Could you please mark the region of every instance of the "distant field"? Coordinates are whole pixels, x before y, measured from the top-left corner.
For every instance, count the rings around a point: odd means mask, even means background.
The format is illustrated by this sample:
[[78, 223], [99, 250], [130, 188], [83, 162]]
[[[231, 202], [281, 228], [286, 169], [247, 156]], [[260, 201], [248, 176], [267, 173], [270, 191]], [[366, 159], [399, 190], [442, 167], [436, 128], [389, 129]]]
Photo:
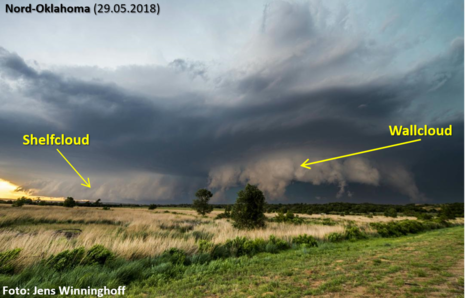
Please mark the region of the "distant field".
[[[14, 275], [0, 275], [0, 283], [12, 286], [39, 285], [46, 283], [77, 286], [130, 285], [130, 292], [135, 296], [202, 296], [261, 296], [300, 297], [304, 295], [359, 295], [377, 296], [381, 293], [396, 296], [400, 294], [424, 297], [459, 295], [463, 285], [463, 218], [451, 221], [459, 226], [398, 238], [381, 238], [369, 223], [384, 223], [416, 218], [375, 216], [300, 215], [304, 222], [298, 225], [287, 223], [268, 222], [265, 229], [251, 230], [236, 230], [227, 219], [213, 219], [222, 211], [216, 210], [204, 218], [189, 208], [160, 208], [153, 210], [138, 208], [113, 208], [109, 210], [82, 207], [68, 208], [57, 206], [25, 206], [19, 209], [0, 205], [0, 252], [21, 248], [19, 255], [11, 262], [15, 269]], [[82, 247], [88, 250], [97, 244], [102, 245], [114, 254], [116, 261], [100, 270], [94, 266], [71, 268], [60, 273], [64, 275], [59, 281], [54, 273], [41, 262], [61, 253]], [[263, 252], [249, 256], [216, 259], [209, 256], [200, 247], [202, 242], [212, 246], [219, 246], [238, 237], [249, 239], [281, 239], [287, 248], [278, 253], [274, 247], [263, 249], [274, 253]], [[329, 234], [343, 235], [349, 226], [356, 226], [369, 240], [347, 241], [336, 243], [327, 240]], [[173, 248], [180, 249], [189, 259], [189, 263], [166, 263], [166, 252]], [[301, 235], [313, 236], [319, 247], [300, 246], [295, 243], [295, 237]], [[42, 280], [25, 281], [22, 276], [41, 267]], [[83, 280], [78, 277], [88, 271], [105, 275], [96, 280]], [[276, 214], [267, 214], [270, 219]]]

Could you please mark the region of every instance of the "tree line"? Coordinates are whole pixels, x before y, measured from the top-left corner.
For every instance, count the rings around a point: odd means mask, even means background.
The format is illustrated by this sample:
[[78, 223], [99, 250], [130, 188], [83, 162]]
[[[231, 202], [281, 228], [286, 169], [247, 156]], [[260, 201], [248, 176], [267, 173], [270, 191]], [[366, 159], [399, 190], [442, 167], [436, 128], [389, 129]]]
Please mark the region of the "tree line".
[[[260, 197], [263, 195], [263, 204], [260, 205], [264, 213], [299, 214], [318, 214], [355, 215], [383, 214], [387, 216], [395, 217], [398, 214], [428, 218], [432, 214], [440, 214], [446, 213], [450, 216], [459, 217], [464, 217], [464, 203], [434, 204], [412, 204], [400, 205], [386, 204], [337, 202], [322, 204], [311, 204], [303, 203], [285, 204], [281, 203], [275, 204], [270, 204], [265, 201], [263, 193], [259, 189], [254, 186], [247, 187], [238, 194], [239, 202], [244, 201], [244, 196], [248, 196], [254, 194]], [[204, 215], [215, 209], [222, 209], [226, 210], [219, 217], [230, 217], [234, 208], [236, 208], [235, 215], [239, 212], [239, 206], [235, 207], [238, 204], [210, 204], [209, 201], [213, 195], [208, 189], [201, 189], [196, 192], [196, 199], [190, 204], [152, 204], [148, 205], [140, 204], [104, 203], [99, 199], [93, 202], [89, 201], [77, 201], [70, 197], [61, 202], [27, 198], [28, 197], [22, 197], [15, 200], [0, 200], [0, 204], [10, 204], [15, 207], [20, 207], [24, 205], [34, 205], [47, 206], [45, 205], [72, 207], [76, 206], [83, 207], [112, 207], [116, 208], [121, 207], [148, 208], [152, 210], [158, 207], [185, 207], [200, 210], [199, 214]], [[259, 190], [262, 195], [257, 195]]]

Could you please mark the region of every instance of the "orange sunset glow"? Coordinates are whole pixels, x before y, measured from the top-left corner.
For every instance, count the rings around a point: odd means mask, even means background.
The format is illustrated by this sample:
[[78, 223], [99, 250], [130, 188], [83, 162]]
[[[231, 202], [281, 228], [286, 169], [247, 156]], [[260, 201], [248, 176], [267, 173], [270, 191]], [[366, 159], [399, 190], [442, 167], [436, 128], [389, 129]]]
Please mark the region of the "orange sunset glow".
[[18, 189], [19, 186], [9, 181], [2, 179], [0, 179], [0, 199], [15, 199], [19, 198], [23, 196], [33, 199], [39, 199], [47, 201], [60, 201], [64, 199], [61, 197], [50, 197], [44, 196], [30, 195], [30, 193]]

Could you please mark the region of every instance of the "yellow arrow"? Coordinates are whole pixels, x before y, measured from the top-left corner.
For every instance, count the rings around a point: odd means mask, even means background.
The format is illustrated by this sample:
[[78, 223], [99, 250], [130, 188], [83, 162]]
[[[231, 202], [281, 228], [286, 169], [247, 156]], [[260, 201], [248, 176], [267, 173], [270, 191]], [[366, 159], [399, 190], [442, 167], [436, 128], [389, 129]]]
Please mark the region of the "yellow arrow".
[[84, 182], [84, 184], [80, 184], [86, 187], [91, 188], [90, 180], [88, 177], [87, 182], [74, 167], [66, 158], [59, 150], [58, 148], [57, 150], [58, 152], [72, 168], [79, 176]]
[[350, 154], [332, 158], [308, 163], [306, 163], [310, 160], [308, 159], [303, 163], [300, 166], [308, 169], [312, 169], [308, 165], [314, 164], [321, 163], [337, 159], [339, 159], [347, 157], [366, 153], [370, 152], [389, 148], [403, 145], [407, 144], [421, 141], [421, 139], [416, 139], [418, 140], [414, 140], [406, 142], [396, 144], [382, 147], [364, 151]]

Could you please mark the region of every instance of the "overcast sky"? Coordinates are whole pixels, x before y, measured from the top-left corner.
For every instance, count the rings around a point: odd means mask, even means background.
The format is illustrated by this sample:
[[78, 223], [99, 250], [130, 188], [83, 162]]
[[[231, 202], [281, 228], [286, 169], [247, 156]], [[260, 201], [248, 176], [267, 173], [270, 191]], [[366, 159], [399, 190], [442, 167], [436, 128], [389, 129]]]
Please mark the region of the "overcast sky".
[[[293, 202], [322, 203], [334, 201], [392, 203], [432, 203], [464, 201], [463, 113], [464, 109], [464, 9], [462, 1], [160, 1], [161, 15], [5, 14], [3, 7], [0, 13], [0, 179], [8, 180], [35, 195], [122, 202], [190, 203], [197, 188], [207, 187], [215, 193], [214, 202], [233, 202], [238, 189], [247, 183], [256, 184], [264, 191], [268, 202]], [[388, 126], [412, 124], [445, 127], [453, 125], [453, 137], [423, 137], [421, 142], [313, 166], [311, 171], [299, 166], [305, 159], [313, 161], [408, 141], [415, 137], [391, 137]], [[58, 147], [83, 176], [90, 178], [92, 189], [82, 187], [80, 179], [56, 151], [56, 146], [22, 146], [24, 134], [63, 134], [70, 136], [90, 135], [90, 146], [66, 146]], [[46, 1], [71, 5], [93, 5], [93, 1]], [[13, 1], [18, 5], [29, 5], [28, 1]]]

